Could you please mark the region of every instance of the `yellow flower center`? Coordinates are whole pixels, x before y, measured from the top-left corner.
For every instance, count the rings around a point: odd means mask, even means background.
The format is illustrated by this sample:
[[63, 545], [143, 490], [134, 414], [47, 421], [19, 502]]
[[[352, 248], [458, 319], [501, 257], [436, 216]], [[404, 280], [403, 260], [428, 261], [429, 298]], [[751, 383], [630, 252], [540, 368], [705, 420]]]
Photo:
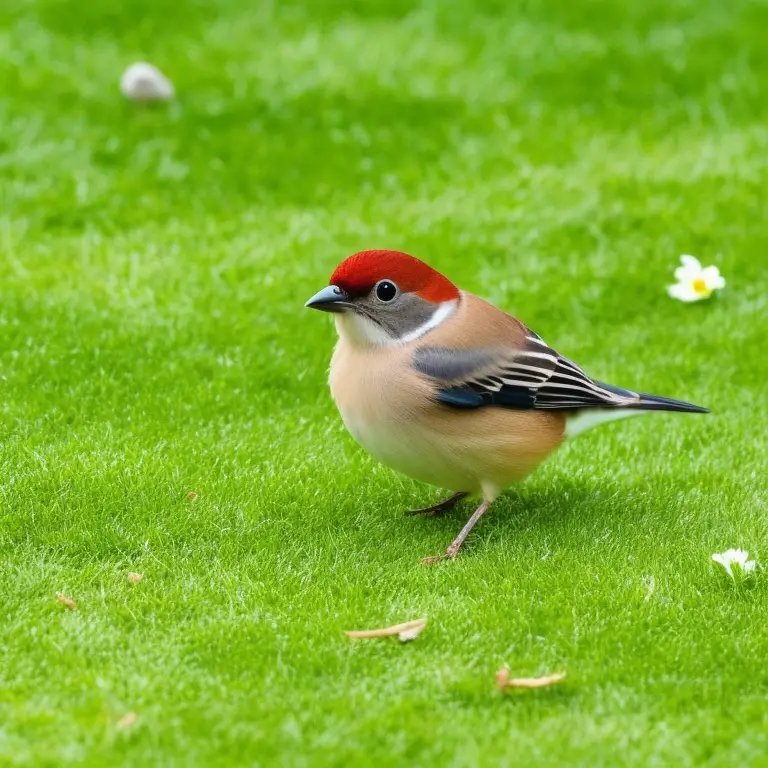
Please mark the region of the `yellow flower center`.
[[693, 281], [692, 285], [694, 292], [700, 295], [707, 295], [711, 292], [706, 283], [704, 279], [699, 278]]

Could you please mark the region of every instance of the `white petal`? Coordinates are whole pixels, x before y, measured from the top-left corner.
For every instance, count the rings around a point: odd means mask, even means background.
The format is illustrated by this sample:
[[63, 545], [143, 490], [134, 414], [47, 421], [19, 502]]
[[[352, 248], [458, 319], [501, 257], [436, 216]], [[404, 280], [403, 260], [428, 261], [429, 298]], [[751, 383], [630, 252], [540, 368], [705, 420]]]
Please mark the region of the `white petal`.
[[729, 549], [725, 554], [730, 557], [732, 562], [735, 562], [742, 566], [748, 560], [749, 554], [747, 551], [739, 549]]
[[137, 62], [128, 67], [121, 77], [120, 87], [123, 94], [128, 98], [135, 101], [167, 100], [174, 97], [174, 88], [170, 81], [154, 65], [144, 62]]
[[731, 563], [737, 562], [738, 563], [745, 559], [748, 553], [746, 553], [739, 549], [730, 548], [724, 552], [720, 555], [726, 562]]
[[673, 285], [668, 286], [667, 291], [669, 296], [684, 302], [689, 303], [698, 301], [707, 297], [697, 293], [689, 283], [678, 283]]
[[698, 259], [689, 255], [682, 255], [681, 260], [682, 266], [678, 267], [674, 273], [675, 278], [680, 282], [691, 282], [702, 278], [702, 266]]
[[700, 270], [683, 266], [684, 267], [679, 267], [675, 270], [674, 275], [675, 279], [679, 282], [687, 283], [691, 283], [701, 277], [701, 273]]
[[745, 574], [747, 575], [754, 571], [756, 565], [756, 561], [746, 561], [743, 565], [743, 569]]
[[702, 268], [700, 261], [694, 256], [685, 254], [680, 257], [683, 267], [700, 272]]
[[726, 558], [723, 554], [716, 553], [712, 555], [712, 560], [717, 563], [721, 565], [729, 576], [734, 580], [734, 576], [731, 569], [731, 560]]
[[725, 287], [725, 279], [720, 274], [719, 269], [715, 266], [708, 266], [702, 272], [702, 278], [709, 289], [716, 290]]

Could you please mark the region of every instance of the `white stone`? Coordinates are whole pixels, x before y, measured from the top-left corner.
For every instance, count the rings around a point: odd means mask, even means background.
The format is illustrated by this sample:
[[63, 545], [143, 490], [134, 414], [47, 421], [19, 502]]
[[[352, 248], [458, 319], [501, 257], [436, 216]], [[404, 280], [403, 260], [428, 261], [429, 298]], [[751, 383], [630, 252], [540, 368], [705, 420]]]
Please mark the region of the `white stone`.
[[144, 62], [138, 62], [129, 66], [122, 75], [120, 83], [121, 92], [129, 99], [139, 102], [171, 100], [175, 96], [174, 88], [171, 82], [161, 71], [151, 64]]

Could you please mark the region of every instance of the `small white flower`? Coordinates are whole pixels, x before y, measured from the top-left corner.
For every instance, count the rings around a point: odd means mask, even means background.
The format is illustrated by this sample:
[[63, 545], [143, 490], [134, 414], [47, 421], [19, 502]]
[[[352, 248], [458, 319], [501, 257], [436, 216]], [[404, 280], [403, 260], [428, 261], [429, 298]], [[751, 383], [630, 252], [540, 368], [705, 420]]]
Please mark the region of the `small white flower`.
[[753, 573], [756, 567], [756, 561], [752, 560], [748, 560], [749, 554], [747, 551], [739, 549], [730, 549], [722, 553], [713, 553], [712, 560], [722, 566], [730, 578], [735, 581], [737, 577], [746, 577]]
[[121, 92], [129, 99], [140, 102], [168, 100], [174, 98], [174, 87], [165, 75], [153, 65], [145, 62], [138, 62], [129, 66], [122, 75], [120, 83]]
[[715, 290], [721, 289], [726, 286], [726, 281], [720, 274], [719, 269], [715, 266], [702, 267], [700, 261], [691, 255], [681, 255], [682, 265], [675, 270], [675, 278], [678, 282], [673, 285], [668, 286], [667, 291], [670, 297], [689, 303], [709, 298]]

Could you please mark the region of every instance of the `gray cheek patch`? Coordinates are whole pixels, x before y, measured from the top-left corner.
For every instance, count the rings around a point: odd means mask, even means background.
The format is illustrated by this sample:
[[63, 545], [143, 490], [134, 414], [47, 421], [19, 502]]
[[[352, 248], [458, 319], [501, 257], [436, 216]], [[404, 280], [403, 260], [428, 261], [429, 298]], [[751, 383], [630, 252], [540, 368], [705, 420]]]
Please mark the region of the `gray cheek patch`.
[[379, 301], [372, 295], [359, 299], [355, 302], [359, 313], [375, 322], [385, 330], [388, 335], [397, 340], [420, 328], [431, 319], [438, 305], [425, 301], [414, 294], [404, 293], [391, 303], [386, 303]]

